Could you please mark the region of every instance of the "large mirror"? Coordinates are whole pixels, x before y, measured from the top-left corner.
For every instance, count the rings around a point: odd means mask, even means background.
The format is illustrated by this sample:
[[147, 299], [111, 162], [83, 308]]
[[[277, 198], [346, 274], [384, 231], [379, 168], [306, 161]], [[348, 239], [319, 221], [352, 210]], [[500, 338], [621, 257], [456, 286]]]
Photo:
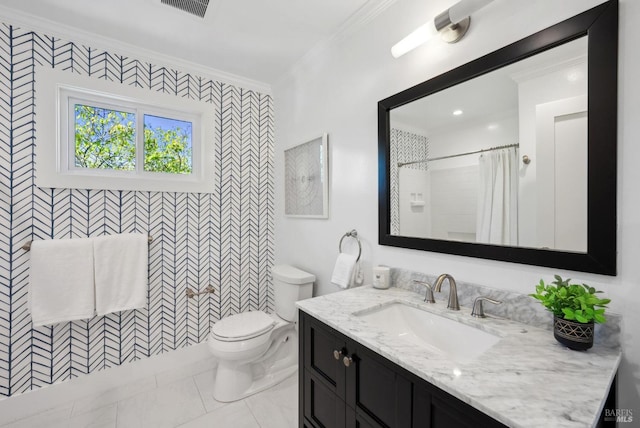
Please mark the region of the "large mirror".
[[379, 107], [380, 192], [379, 197], [380, 244], [613, 275], [616, 271], [616, 181], [617, 1], [610, 1], [470, 63], [381, 101]]

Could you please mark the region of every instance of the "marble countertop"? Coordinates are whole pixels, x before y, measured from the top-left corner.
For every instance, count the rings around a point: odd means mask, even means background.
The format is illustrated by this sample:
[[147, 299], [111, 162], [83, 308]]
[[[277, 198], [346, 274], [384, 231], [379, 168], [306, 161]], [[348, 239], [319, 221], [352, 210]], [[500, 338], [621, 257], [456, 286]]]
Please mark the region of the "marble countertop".
[[[481, 319], [471, 317], [471, 308], [462, 306], [460, 312], [446, 309], [446, 293], [436, 295], [437, 304], [423, 303], [424, 296], [409, 290], [393, 287], [384, 291], [365, 286], [297, 302], [300, 309], [407, 370], [510, 427], [521, 428], [542, 427], [567, 428], [595, 426], [621, 359], [621, 348], [597, 344], [586, 352], [572, 351], [559, 344], [549, 330], [494, 316]], [[393, 302], [402, 302], [483, 330], [501, 337], [500, 341], [475, 359], [467, 362], [452, 361], [437, 351], [423, 348], [374, 328], [354, 313], [386, 305]]]

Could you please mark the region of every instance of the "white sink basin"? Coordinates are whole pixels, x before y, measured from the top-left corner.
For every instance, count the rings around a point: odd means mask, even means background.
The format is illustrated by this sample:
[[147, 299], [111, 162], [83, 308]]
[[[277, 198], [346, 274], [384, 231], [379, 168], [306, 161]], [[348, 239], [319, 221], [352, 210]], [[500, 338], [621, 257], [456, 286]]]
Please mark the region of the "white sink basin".
[[442, 354], [455, 361], [469, 361], [475, 359], [498, 342], [500, 338], [490, 333], [432, 313], [399, 302], [395, 302], [376, 308], [353, 313], [359, 318], [379, 330], [414, 344]]

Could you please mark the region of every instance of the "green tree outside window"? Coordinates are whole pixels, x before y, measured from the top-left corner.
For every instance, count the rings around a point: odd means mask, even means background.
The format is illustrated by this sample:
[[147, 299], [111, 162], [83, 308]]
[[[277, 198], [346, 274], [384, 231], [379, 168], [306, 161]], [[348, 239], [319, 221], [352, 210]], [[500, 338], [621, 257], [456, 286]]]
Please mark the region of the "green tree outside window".
[[[75, 109], [75, 166], [82, 168], [132, 171], [136, 169], [136, 119], [134, 113], [76, 104]], [[144, 115], [144, 171], [180, 174], [190, 174], [192, 170], [192, 124], [189, 122], [149, 115]]]
[[190, 122], [150, 115], [144, 115], [144, 171], [176, 173], [179, 174], [188, 174], [192, 172], [192, 156], [191, 145], [192, 135]]
[[75, 104], [75, 166], [83, 168], [121, 170], [130, 171], [135, 169], [135, 114], [90, 106]]

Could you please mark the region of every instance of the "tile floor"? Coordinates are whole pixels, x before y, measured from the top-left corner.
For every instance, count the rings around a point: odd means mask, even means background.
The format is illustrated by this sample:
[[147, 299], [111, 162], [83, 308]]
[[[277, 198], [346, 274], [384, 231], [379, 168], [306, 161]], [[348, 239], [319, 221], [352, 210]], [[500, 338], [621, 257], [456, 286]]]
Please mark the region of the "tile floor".
[[270, 389], [233, 403], [222, 403], [215, 400], [212, 395], [214, 372], [210, 365], [192, 364], [186, 367], [163, 372], [105, 392], [76, 400], [1, 426], [3, 428], [36, 428], [40, 427], [55, 428], [131, 428], [136, 427], [171, 428], [176, 427], [195, 428], [199, 427], [234, 428], [297, 428], [298, 373]]

